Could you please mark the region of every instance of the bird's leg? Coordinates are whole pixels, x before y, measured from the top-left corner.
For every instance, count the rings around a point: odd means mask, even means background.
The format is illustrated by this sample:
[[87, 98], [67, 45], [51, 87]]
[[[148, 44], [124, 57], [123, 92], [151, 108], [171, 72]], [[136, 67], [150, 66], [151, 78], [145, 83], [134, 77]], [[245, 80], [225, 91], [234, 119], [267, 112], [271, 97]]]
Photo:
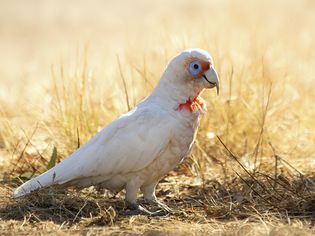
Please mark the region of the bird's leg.
[[152, 212], [148, 210], [144, 207], [138, 204], [136, 200], [137, 199], [137, 195], [139, 188], [134, 182], [131, 182], [127, 184], [126, 189], [126, 197], [125, 201], [127, 210], [126, 210], [119, 212], [122, 215], [141, 215], [158, 216], [165, 215], [160, 213], [162, 212], [156, 211], [158, 212]]
[[174, 211], [167, 206], [167, 205], [163, 203], [158, 200], [155, 194], [155, 190], [157, 183], [158, 182], [145, 186], [142, 186], [141, 190], [142, 190], [144, 196], [145, 202], [149, 204], [150, 205], [156, 206], [161, 209], [165, 212], [167, 213], [171, 213]]

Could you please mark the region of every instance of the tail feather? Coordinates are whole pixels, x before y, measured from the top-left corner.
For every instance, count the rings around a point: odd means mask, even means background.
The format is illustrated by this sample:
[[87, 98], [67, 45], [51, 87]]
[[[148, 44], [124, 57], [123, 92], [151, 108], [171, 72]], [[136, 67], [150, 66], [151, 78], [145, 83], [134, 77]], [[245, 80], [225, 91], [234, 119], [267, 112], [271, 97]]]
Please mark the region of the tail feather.
[[[99, 136], [97, 134], [84, 145], [62, 161], [55, 166], [44, 173], [26, 182], [16, 189], [13, 194], [13, 198], [18, 198], [28, 194], [35, 190], [53, 185], [62, 185], [80, 179], [87, 177], [90, 173], [90, 168], [86, 168], [90, 163], [89, 159], [83, 157], [89, 156], [94, 150], [93, 144]], [[90, 149], [87, 145], [91, 145]]]
[[26, 182], [19, 187], [14, 191], [13, 196], [14, 198], [18, 198], [28, 194], [37, 189], [38, 189], [50, 186], [56, 183], [54, 179], [55, 179], [55, 175], [54, 171], [51, 171], [52, 169], [51, 170], [44, 173]]
[[81, 173], [76, 169], [79, 163], [78, 158], [75, 158], [78, 153], [79, 153], [80, 149], [77, 150], [77, 151], [52, 168], [38, 176], [26, 182], [16, 189], [13, 194], [13, 198], [18, 198], [28, 194], [35, 190], [57, 184], [62, 184], [76, 178]]

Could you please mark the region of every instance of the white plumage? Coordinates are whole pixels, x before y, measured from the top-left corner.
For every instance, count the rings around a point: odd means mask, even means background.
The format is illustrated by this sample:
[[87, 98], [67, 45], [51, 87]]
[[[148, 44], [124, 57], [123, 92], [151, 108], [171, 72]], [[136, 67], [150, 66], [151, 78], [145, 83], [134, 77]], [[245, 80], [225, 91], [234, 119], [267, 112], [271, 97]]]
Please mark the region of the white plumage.
[[73, 185], [83, 187], [94, 185], [103, 187], [116, 192], [126, 188], [126, 201], [132, 210], [140, 210], [136, 202], [138, 190], [141, 189], [146, 200], [156, 203], [165, 209], [164, 205], [157, 201], [155, 194], [155, 188], [159, 180], [177, 165], [188, 155], [192, 147], [199, 122], [200, 115], [206, 111], [205, 102], [198, 96], [204, 88], [219, 87], [218, 77], [213, 67], [213, 60], [206, 51], [199, 49], [188, 49], [179, 54], [171, 60], [156, 87], [150, 95], [132, 110], [111, 123], [97, 134], [81, 147], [68, 157], [51, 169], [37, 177], [24, 183], [13, 192], [15, 198], [28, 194], [36, 189], [54, 185]]

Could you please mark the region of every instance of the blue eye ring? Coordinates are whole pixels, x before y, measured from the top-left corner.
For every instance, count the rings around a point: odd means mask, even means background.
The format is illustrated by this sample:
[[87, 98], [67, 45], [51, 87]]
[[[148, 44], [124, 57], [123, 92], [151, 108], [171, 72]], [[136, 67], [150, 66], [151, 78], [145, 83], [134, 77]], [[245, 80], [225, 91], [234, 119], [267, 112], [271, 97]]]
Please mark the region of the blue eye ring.
[[189, 68], [188, 69], [190, 74], [194, 76], [198, 75], [202, 69], [202, 65], [201, 65], [200, 61], [196, 61], [198, 60], [194, 61], [189, 64]]

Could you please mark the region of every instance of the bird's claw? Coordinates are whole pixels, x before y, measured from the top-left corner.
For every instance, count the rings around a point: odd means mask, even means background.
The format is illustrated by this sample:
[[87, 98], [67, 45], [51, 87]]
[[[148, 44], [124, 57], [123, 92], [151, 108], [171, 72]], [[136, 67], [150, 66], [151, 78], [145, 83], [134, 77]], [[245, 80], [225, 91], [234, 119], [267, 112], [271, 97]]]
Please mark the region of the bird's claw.
[[127, 209], [119, 211], [119, 214], [122, 215], [126, 216], [137, 215], [157, 216], [165, 216], [169, 214], [164, 214], [166, 213], [160, 210], [152, 212], [147, 209], [144, 207], [136, 203], [132, 203], [126, 202], [126, 207]]
[[153, 200], [145, 200], [145, 204], [146, 203], [150, 205], [154, 205], [161, 209], [163, 211], [167, 214], [171, 214], [175, 212], [165, 204], [161, 202], [156, 199]]

